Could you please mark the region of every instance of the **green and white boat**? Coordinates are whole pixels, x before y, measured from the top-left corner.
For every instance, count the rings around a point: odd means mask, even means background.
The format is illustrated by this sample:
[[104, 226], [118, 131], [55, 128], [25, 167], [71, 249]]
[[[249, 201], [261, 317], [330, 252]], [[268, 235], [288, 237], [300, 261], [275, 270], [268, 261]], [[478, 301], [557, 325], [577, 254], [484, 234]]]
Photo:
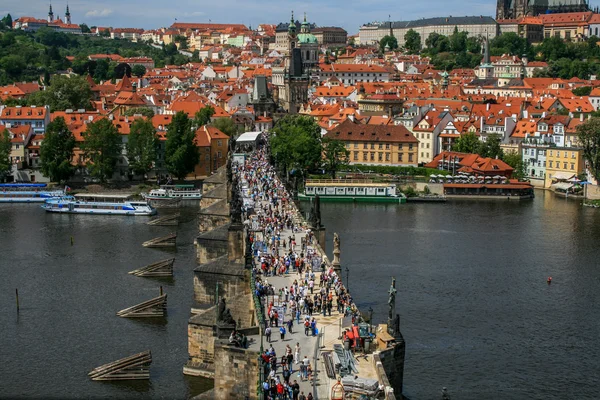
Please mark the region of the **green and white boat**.
[[298, 195], [300, 200], [309, 200], [319, 194], [321, 201], [342, 202], [368, 202], [395, 203], [399, 204], [406, 203], [406, 198], [402, 195], [396, 195], [396, 185], [389, 183], [378, 183], [368, 180], [359, 180], [338, 179], [334, 180], [307, 180], [305, 184], [305, 192]]

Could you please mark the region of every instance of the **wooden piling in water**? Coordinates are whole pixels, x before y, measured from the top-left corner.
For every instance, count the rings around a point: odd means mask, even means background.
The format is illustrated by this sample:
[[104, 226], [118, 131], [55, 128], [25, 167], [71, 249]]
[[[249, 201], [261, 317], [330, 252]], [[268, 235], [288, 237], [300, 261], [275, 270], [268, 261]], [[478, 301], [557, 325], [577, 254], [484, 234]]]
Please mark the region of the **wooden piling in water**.
[[87, 374], [91, 379], [96, 381], [109, 380], [130, 380], [149, 379], [149, 367], [152, 361], [151, 351], [149, 350], [108, 363], [98, 367]]
[[145, 242], [143, 244], [144, 247], [149, 247], [153, 248], [160, 247], [176, 247], [176, 243], [177, 233], [172, 233], [165, 236], [152, 239]]
[[156, 262], [152, 264], [147, 265], [143, 267], [129, 272], [129, 274], [142, 277], [164, 277], [173, 276], [173, 265], [176, 258], [171, 258]]
[[19, 297], [18, 288], [14, 289], [16, 290], [16, 302], [17, 312], [21, 311], [20, 310], [19, 301]]
[[166, 226], [177, 226], [179, 222], [179, 218], [180, 214], [176, 213], [177, 214], [172, 214], [163, 216], [153, 219], [146, 223], [149, 225]]
[[162, 286], [161, 289], [161, 294], [160, 296], [146, 301], [131, 307], [121, 310], [116, 314], [121, 317], [134, 318], [161, 317], [164, 317], [166, 312], [167, 296], [166, 294], [162, 294]]

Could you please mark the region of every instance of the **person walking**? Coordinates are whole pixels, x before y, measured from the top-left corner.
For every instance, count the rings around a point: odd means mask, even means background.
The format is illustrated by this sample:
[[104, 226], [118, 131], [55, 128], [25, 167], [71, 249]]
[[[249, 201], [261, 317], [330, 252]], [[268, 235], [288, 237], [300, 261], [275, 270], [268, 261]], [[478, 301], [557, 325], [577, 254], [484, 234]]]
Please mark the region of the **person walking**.
[[281, 326], [279, 330], [280, 332], [282, 342], [283, 340], [284, 342], [286, 332], [286, 328], [283, 326]]
[[299, 360], [299, 356], [301, 349], [299, 343], [300, 342], [297, 342], [294, 351], [294, 363], [297, 364], [298, 364]]
[[303, 380], [307, 379], [308, 377], [308, 366], [310, 365], [310, 361], [307, 356], [304, 356], [303, 360], [302, 361]]
[[287, 322], [287, 327], [290, 334], [294, 333], [293, 332], [293, 319], [289, 319]]
[[269, 326], [267, 326], [264, 332], [267, 339], [268, 343], [271, 343], [271, 327]]

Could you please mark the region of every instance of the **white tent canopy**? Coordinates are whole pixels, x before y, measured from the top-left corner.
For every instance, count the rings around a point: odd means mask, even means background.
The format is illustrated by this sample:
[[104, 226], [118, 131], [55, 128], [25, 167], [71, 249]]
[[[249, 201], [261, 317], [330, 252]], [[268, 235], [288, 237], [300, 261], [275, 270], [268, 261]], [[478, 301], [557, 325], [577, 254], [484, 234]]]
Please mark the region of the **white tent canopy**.
[[561, 180], [568, 180], [574, 177], [576, 177], [576, 174], [567, 172], [558, 172], [552, 176], [552, 179]]
[[255, 143], [257, 138], [262, 132], [258, 131], [260, 132], [247, 132], [240, 135], [236, 141], [236, 143], [242, 144], [243, 143]]

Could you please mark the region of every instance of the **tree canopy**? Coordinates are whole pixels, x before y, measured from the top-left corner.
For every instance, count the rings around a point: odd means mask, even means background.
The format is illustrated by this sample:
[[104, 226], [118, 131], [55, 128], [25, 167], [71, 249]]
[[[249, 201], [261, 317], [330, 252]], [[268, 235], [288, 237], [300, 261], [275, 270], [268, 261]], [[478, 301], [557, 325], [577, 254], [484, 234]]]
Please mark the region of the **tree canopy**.
[[526, 174], [525, 165], [522, 159], [521, 154], [517, 151], [509, 151], [504, 153], [503, 160], [506, 163], [510, 166], [514, 168], [512, 176], [513, 178], [521, 180], [525, 178]]
[[64, 182], [71, 178], [75, 170], [72, 164], [73, 154], [73, 150], [75, 146], [75, 139], [72, 133], [69, 129], [63, 117], [58, 117], [48, 124], [40, 149], [41, 170], [45, 176], [49, 177], [52, 182]]
[[389, 46], [390, 50], [394, 50], [398, 48], [398, 43], [397, 39], [393, 36], [389, 35], [385, 35], [379, 42], [379, 47], [381, 52], [384, 52], [385, 50], [386, 45]]
[[503, 151], [500, 146], [502, 139], [499, 134], [492, 134], [488, 135], [485, 141], [481, 141], [474, 133], [466, 133], [458, 138], [452, 148], [453, 151], [461, 152], [465, 153], [478, 154], [482, 157], [498, 158], [502, 159], [503, 155]]
[[192, 125], [195, 129], [210, 123], [211, 119], [215, 112], [214, 108], [210, 106], [205, 106], [196, 113], [193, 120]]
[[137, 65], [134, 65], [131, 72], [134, 76], [139, 77], [143, 77], [146, 73], [146, 68], [145, 66], [140, 64], [135, 64]]
[[112, 177], [116, 166], [122, 151], [122, 142], [118, 130], [109, 119], [103, 118], [96, 122], [89, 124], [83, 135], [85, 141], [82, 145], [85, 157], [88, 161], [87, 166], [90, 174], [104, 182]]
[[159, 143], [154, 126], [150, 120], [145, 118], [138, 118], [132, 123], [126, 147], [129, 167], [132, 172], [137, 175], [144, 175], [152, 169], [157, 159], [157, 156]]
[[12, 147], [9, 133], [7, 129], [4, 129], [4, 131], [0, 133], [0, 179], [10, 172], [12, 165], [10, 159], [11, 147]]
[[273, 129], [271, 143], [272, 153], [277, 164], [283, 168], [284, 173], [289, 173], [293, 170], [298, 171], [301, 175], [305, 175], [309, 170], [319, 168], [321, 161], [321, 139], [320, 128], [312, 117], [300, 115], [287, 115], [281, 119]]
[[582, 146], [584, 156], [589, 166], [590, 171], [596, 179], [600, 179], [600, 118], [594, 117], [577, 126], [577, 133], [578, 139]]
[[51, 84], [46, 90], [35, 92], [26, 97], [25, 101], [26, 105], [49, 105], [52, 112], [57, 111], [63, 111], [67, 109], [91, 109], [92, 92], [89, 84], [85, 78], [79, 76], [71, 77], [56, 75], [51, 78]]
[[179, 179], [184, 179], [186, 175], [192, 172], [199, 160], [199, 152], [195, 140], [195, 132], [192, 128], [192, 123], [185, 112], [180, 111], [174, 115], [172, 121], [167, 127], [165, 155], [165, 161], [168, 171]]
[[216, 118], [212, 123], [212, 125], [227, 135], [231, 138], [236, 138], [238, 134], [238, 128], [235, 124], [231, 118]]
[[322, 139], [324, 164], [325, 170], [330, 173], [332, 179], [336, 179], [336, 172], [340, 170], [343, 167], [348, 165], [350, 155], [350, 151], [346, 149], [345, 143], [339, 140], [328, 138], [326, 137]]
[[411, 54], [418, 54], [421, 49], [421, 38], [419, 34], [414, 29], [409, 29], [404, 37], [405, 41], [405, 49]]
[[147, 118], [151, 118], [154, 117], [155, 113], [154, 112], [151, 108], [147, 107], [133, 107], [127, 110], [123, 113], [127, 116], [142, 115]]

